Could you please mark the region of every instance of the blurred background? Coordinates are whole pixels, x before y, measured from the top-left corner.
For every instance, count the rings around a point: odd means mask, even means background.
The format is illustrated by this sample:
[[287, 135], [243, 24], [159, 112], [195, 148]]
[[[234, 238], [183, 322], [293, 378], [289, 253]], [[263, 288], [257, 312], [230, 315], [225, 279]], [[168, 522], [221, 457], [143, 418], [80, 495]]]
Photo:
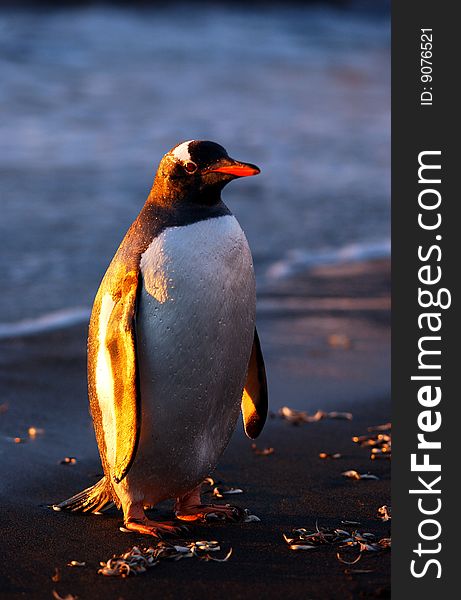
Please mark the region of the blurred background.
[[263, 171], [259, 177], [227, 187], [223, 197], [242, 224], [252, 246], [261, 290], [272, 279], [298, 272], [316, 263], [375, 257], [389, 253], [390, 138], [389, 25], [387, 11], [369, 12], [365, 5], [203, 4], [74, 4], [65, 9], [36, 2], [28, 8], [0, 10], [0, 70], [1, 270], [0, 323], [32, 318], [58, 309], [90, 305], [101, 277], [120, 240], [144, 202], [161, 156], [179, 141], [196, 138], [214, 140], [225, 146], [231, 155], [258, 164]]

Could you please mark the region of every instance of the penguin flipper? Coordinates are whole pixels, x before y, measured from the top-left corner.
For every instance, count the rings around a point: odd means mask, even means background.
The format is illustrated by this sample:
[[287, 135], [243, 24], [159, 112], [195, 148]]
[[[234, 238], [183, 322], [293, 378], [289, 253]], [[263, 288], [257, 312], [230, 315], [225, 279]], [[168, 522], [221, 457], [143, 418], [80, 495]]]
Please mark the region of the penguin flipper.
[[136, 305], [139, 281], [139, 270], [131, 270], [121, 279], [116, 278], [111, 287], [115, 288], [112, 293], [115, 302], [108, 321], [104, 343], [110, 358], [111, 369], [113, 381], [113, 402], [114, 434], [113, 445], [110, 456], [106, 456], [113, 480], [118, 483], [126, 476], [134, 459], [139, 441], [141, 414], [140, 401], [138, 387], [135, 328]]
[[268, 407], [268, 396], [266, 375], [264, 361], [262, 353], [258, 334], [255, 328], [253, 345], [249, 361], [247, 376], [242, 397], [241, 407], [243, 418], [245, 431], [248, 437], [254, 439], [259, 436], [264, 426], [267, 417]]

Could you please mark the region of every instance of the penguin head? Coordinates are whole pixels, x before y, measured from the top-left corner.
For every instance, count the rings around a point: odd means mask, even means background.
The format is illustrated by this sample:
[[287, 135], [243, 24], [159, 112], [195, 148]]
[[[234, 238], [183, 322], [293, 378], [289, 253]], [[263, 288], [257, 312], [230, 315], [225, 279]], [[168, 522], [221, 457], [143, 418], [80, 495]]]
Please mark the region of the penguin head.
[[163, 198], [176, 203], [191, 202], [201, 204], [213, 204], [220, 201], [220, 193], [224, 186], [235, 178], [257, 175], [260, 171], [257, 166], [232, 159], [224, 148], [215, 142], [198, 140], [190, 140], [179, 144], [173, 148], [165, 155], [160, 163], [155, 184], [159, 189]]

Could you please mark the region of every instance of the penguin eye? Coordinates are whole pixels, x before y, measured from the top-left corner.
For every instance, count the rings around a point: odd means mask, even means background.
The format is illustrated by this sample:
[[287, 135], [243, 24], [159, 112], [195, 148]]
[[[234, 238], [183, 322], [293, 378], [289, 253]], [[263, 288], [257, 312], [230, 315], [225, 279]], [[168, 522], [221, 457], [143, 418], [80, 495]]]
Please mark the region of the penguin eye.
[[194, 162], [190, 161], [189, 161], [184, 164], [184, 166], [185, 170], [189, 173], [193, 173], [197, 170], [197, 166]]

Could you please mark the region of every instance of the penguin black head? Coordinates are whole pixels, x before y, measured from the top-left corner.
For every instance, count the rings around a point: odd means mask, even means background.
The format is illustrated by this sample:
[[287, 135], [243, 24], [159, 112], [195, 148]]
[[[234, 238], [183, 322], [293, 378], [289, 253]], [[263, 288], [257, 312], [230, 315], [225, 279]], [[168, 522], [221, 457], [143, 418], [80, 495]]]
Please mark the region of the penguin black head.
[[224, 186], [235, 178], [256, 175], [261, 171], [257, 166], [232, 159], [221, 145], [211, 141], [191, 140], [179, 144], [170, 150], [161, 160], [154, 185], [156, 196], [172, 203], [190, 203], [210, 205], [220, 202], [220, 193]]

